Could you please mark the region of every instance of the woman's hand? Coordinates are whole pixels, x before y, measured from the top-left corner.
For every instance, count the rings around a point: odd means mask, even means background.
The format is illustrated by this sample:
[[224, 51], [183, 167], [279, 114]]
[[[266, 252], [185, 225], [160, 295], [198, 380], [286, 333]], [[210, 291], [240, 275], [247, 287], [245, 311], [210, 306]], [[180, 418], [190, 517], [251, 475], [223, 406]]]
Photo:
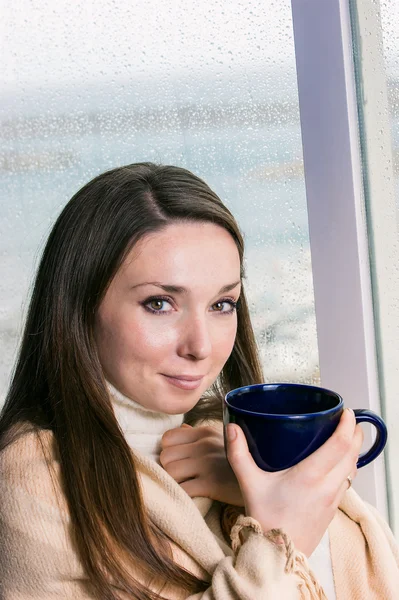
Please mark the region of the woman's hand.
[[363, 432], [356, 422], [353, 411], [345, 409], [335, 432], [327, 442], [311, 455], [290, 469], [274, 473], [266, 472], [258, 468], [249, 452], [245, 436], [240, 427], [230, 424], [227, 428], [229, 438], [228, 443], [228, 459], [238, 479], [244, 499], [247, 514], [258, 521], [265, 532], [274, 528], [283, 530], [290, 538], [297, 549], [309, 557], [319, 543], [335, 514], [339, 504], [348, 487], [347, 476], [356, 477], [356, 465], [363, 439]]
[[165, 470], [177, 481], [190, 497], [206, 497], [233, 505], [243, 506], [244, 504], [240, 488], [235, 475], [227, 459], [224, 446], [223, 431], [222, 425], [195, 427], [184, 424], [180, 427], [167, 431], [162, 438], [162, 451], [160, 455], [160, 461]]

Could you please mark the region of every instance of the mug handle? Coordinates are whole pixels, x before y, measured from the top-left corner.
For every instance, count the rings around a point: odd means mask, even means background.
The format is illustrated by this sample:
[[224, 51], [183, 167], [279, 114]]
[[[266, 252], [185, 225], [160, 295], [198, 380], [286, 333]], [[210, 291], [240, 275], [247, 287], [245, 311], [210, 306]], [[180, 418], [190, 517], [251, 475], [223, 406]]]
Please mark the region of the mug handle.
[[371, 423], [376, 429], [376, 438], [371, 448], [366, 452], [360, 455], [357, 464], [357, 468], [360, 468], [372, 462], [383, 450], [386, 444], [387, 438], [387, 428], [383, 420], [378, 415], [371, 411], [366, 409], [355, 409], [354, 411], [357, 423], [366, 422]]

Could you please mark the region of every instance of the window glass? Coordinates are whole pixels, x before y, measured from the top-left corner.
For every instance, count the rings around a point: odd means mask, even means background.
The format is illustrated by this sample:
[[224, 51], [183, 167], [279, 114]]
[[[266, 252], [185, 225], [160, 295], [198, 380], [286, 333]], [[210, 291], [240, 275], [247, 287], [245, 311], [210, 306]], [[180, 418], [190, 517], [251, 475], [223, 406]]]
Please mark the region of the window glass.
[[246, 238], [249, 299], [267, 380], [318, 381], [318, 358], [297, 92], [290, 0], [272, 3], [217, 0], [163, 2], [154, 0], [145, 3], [122, 0], [117, 3], [102, 0], [82, 2], [21, 0], [17, 3], [3, 3], [2, 34], [0, 179], [2, 186], [0, 229], [0, 400], [6, 391], [26, 309], [25, 301], [43, 245], [53, 222], [71, 195], [89, 179], [108, 168], [139, 161], [151, 161], [181, 165], [203, 177], [219, 194], [238, 219]]
[[[393, 240], [399, 232], [399, 5], [397, 0], [386, 0], [380, 4], [384, 59], [387, 81], [389, 118], [392, 148], [392, 160], [396, 207], [396, 221], [394, 225]], [[399, 536], [399, 471], [397, 467], [397, 459], [399, 451], [398, 423], [399, 419], [399, 406], [397, 401], [398, 367], [397, 359], [398, 339], [392, 336], [389, 346], [390, 355], [385, 351], [385, 363], [382, 368], [393, 373], [388, 384], [384, 381], [386, 391], [384, 409], [391, 435], [387, 447], [387, 478], [389, 498], [390, 518], [396, 535]], [[398, 272], [394, 253], [387, 253], [384, 263], [387, 275], [387, 284], [390, 288], [392, 306], [389, 319], [381, 333], [381, 337], [387, 336], [387, 329], [394, 332], [399, 330], [399, 311], [397, 310], [399, 299]]]
[[388, 96], [391, 130], [391, 136], [393, 147], [393, 159], [397, 207], [399, 207], [399, 5], [397, 0], [386, 0], [380, 4], [383, 41], [383, 47], [388, 88]]

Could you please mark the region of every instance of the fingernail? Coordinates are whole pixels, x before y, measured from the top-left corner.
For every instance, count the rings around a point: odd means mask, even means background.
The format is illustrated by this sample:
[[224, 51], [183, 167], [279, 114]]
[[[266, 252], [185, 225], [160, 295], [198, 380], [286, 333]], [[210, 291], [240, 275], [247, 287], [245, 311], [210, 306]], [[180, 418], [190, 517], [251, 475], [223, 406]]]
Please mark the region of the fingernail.
[[191, 428], [191, 426], [185, 423], [182, 423], [181, 427]]
[[231, 442], [235, 440], [237, 436], [237, 432], [235, 426], [232, 424], [228, 424], [226, 429], [227, 437], [228, 441]]
[[346, 410], [349, 411], [350, 414], [354, 415], [354, 412], [352, 408], [348, 407], [347, 406]]

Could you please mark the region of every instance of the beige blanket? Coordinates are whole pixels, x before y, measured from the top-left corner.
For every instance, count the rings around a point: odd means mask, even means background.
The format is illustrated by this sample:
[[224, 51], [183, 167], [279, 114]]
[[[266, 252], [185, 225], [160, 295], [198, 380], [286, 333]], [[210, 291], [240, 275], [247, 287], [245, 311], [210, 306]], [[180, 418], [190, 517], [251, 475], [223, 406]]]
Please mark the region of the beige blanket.
[[[209, 587], [205, 592], [188, 596], [192, 600], [322, 600], [326, 597], [309, 569], [306, 559], [292, 547], [284, 532], [278, 531], [264, 535], [256, 521], [241, 516], [232, 533], [233, 544], [227, 544], [221, 529], [221, 504], [205, 499], [191, 500], [176, 482], [158, 465], [146, 457], [136, 455], [146, 504], [151, 517], [173, 542], [172, 548], [177, 561], [209, 581]], [[58, 486], [54, 489], [41, 448], [34, 433], [27, 433], [0, 455], [0, 600], [7, 600], [94, 600], [94, 596], [71, 541], [68, 509], [62, 493], [59, 465], [51, 434], [44, 434]], [[337, 600], [399, 600], [399, 560], [397, 547], [389, 530], [374, 510], [364, 504], [351, 489], [330, 528], [331, 545]], [[166, 597], [171, 600], [183, 600], [188, 595], [177, 589], [166, 589]]]

